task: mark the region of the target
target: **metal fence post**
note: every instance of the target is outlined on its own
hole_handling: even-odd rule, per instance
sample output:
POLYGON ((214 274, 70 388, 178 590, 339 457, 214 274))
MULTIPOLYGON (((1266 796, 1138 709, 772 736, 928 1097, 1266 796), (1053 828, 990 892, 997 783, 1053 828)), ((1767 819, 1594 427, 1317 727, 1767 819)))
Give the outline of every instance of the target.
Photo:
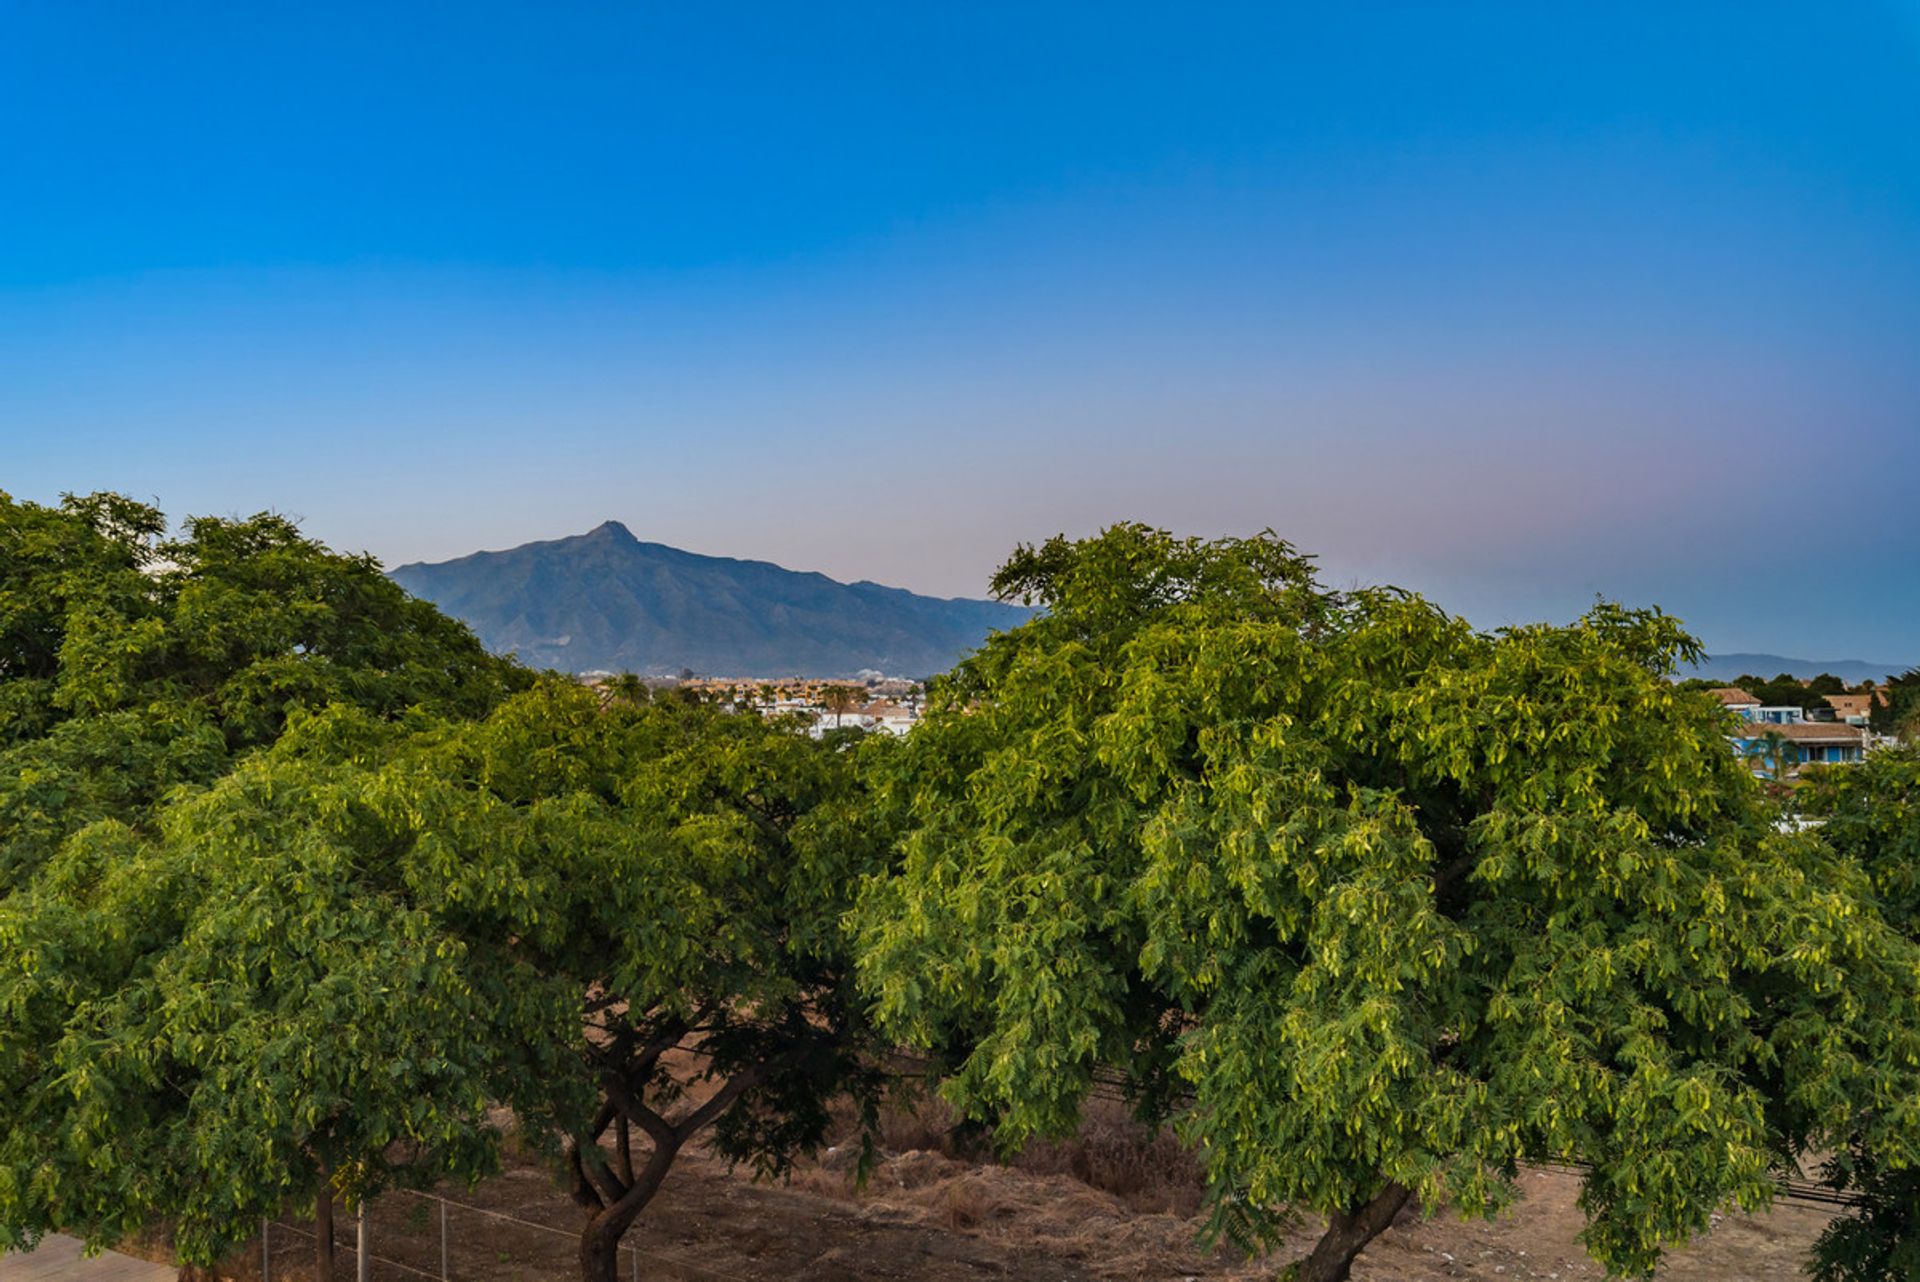
POLYGON ((440 1258, 440 1275, 443 1282, 448 1282, 449 1276, 448 1259, 447 1204, 445 1199, 438 1199, 440 1211, 440 1258))
POLYGON ((358 1207, 356 1239, 356 1270, 357 1282, 369 1282, 369 1262, 367 1252, 367 1235, 366 1206, 363 1198, 358 1207))
POLYGON ((271 1260, 269 1236, 270 1222, 269 1217, 262 1217, 261 1248, 261 1272, 262 1282, 271 1282, 270 1273, 270 1264, 271 1260))

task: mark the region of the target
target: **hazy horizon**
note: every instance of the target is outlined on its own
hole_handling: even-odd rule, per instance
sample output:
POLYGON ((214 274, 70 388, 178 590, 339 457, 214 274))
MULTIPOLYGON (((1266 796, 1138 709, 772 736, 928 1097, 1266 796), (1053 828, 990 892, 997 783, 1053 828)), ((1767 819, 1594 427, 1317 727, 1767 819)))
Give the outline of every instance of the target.
POLYGON ((400 565, 578 533, 617 518, 644 541, 971 598, 1014 544, 1133 519, 1205 536, 1272 529, 1320 558, 1327 581, 1399 583, 1482 625, 1578 615, 1596 595, 1669 609, 1716 651, 1920 663, 1920 133, 1920 5, 1621 5, 1577 13, 1513 4, 1333 11, 1233 5, 1199 14, 1132 5, 726 11, 469 6, 456 24, 419 9, 221 10, 217 21, 135 6, 22 9, 0 49, 0 119, 12 161, 0 180, 0 489, 37 501, 104 487, 158 500, 171 515, 282 510, 328 543, 400 565))

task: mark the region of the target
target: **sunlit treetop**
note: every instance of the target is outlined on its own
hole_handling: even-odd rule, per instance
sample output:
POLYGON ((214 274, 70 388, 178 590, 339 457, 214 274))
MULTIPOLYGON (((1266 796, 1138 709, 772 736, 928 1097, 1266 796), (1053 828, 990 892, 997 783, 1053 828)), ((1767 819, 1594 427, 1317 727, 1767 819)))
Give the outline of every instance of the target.
MULTIPOLYGON (((1772 1168, 1845 1125, 1863 1101, 1915 1094, 1915 951, 1878 916, 1863 872, 1813 839, 1776 835, 1751 780, 1726 747, 1724 712, 1665 676, 1698 647, 1669 616, 1602 603, 1574 624, 1483 631, 1394 590, 1327 591, 1306 559, 1274 536, 1206 542, 1123 526, 1017 552, 995 585, 1046 607, 1030 625, 997 636, 938 688, 930 715, 876 780, 888 817, 905 828, 901 867, 868 883, 858 915, 863 976, 891 1030, 951 1057, 955 1101, 998 1124, 1004 1140, 1068 1129, 1098 1075, 1117 1067, 1152 1109, 1170 1109, 1203 1149, 1217 1230, 1252 1246, 1271 1241, 1282 1207, 1329 1212, 1333 1225, 1301 1276, 1333 1278, 1408 1198, 1473 1214, 1498 1210, 1522 1161, 1584 1162, 1588 1246, 1609 1268, 1640 1273, 1726 1201, 1763 1202, 1772 1168)), ((1917 1119, 1912 1110, 1887 1125, 1888 1151, 1910 1156, 1917 1119)))
POLYGON ((103 493, 48 507, 0 497, 0 891, 62 836, 99 817, 137 821, 172 785, 211 782, 239 756, 275 738, 291 710, 343 702, 392 718, 414 709, 456 715, 479 715, 528 678, 511 664, 488 655, 465 627, 396 587, 370 558, 335 555, 270 513, 242 520, 194 518, 172 538, 159 511, 119 496, 103 493))

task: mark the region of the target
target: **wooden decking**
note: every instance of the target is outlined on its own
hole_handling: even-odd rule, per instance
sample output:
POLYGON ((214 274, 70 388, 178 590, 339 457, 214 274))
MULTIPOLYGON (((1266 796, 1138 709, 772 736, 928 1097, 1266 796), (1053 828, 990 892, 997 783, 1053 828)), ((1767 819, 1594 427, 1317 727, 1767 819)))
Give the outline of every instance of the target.
POLYGON ((172 1267, 113 1252, 106 1252, 90 1259, 82 1257, 80 1240, 59 1235, 48 1235, 32 1253, 0 1255, 0 1282, 174 1282, 178 1272, 172 1267))

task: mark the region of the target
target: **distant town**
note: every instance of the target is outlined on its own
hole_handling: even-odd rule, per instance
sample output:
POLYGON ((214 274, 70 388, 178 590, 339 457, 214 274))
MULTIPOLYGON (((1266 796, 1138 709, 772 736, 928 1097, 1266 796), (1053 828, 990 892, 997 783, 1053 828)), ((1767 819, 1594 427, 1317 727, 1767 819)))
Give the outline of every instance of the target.
MULTIPOLYGON (((794 677, 779 678, 682 676, 637 678, 648 690, 677 690, 734 711, 759 713, 768 718, 788 717, 803 721, 814 738, 836 729, 904 736, 919 722, 925 703, 925 683, 868 671, 844 681, 794 677)), ((617 680, 613 673, 597 672, 582 674, 583 683, 606 690, 617 680)))
MULTIPOLYGON (((1680 681, 1681 688, 1706 692, 1738 719, 1728 736, 1730 746, 1758 778, 1785 785, 1798 784, 1806 767, 1853 764, 1877 750, 1920 738, 1920 668, 1879 682, 1848 684, 1829 674, 1803 679, 1781 674, 1770 679, 1746 675, 1730 686, 1699 679, 1680 681)), ((925 683, 868 670, 844 680, 786 677, 708 676, 687 672, 669 677, 628 677, 655 692, 675 690, 734 712, 756 712, 767 718, 795 718, 816 738, 839 729, 904 736, 920 721, 926 702, 925 683)), ((589 686, 609 690, 620 678, 609 672, 589 672, 579 678, 589 686)))

